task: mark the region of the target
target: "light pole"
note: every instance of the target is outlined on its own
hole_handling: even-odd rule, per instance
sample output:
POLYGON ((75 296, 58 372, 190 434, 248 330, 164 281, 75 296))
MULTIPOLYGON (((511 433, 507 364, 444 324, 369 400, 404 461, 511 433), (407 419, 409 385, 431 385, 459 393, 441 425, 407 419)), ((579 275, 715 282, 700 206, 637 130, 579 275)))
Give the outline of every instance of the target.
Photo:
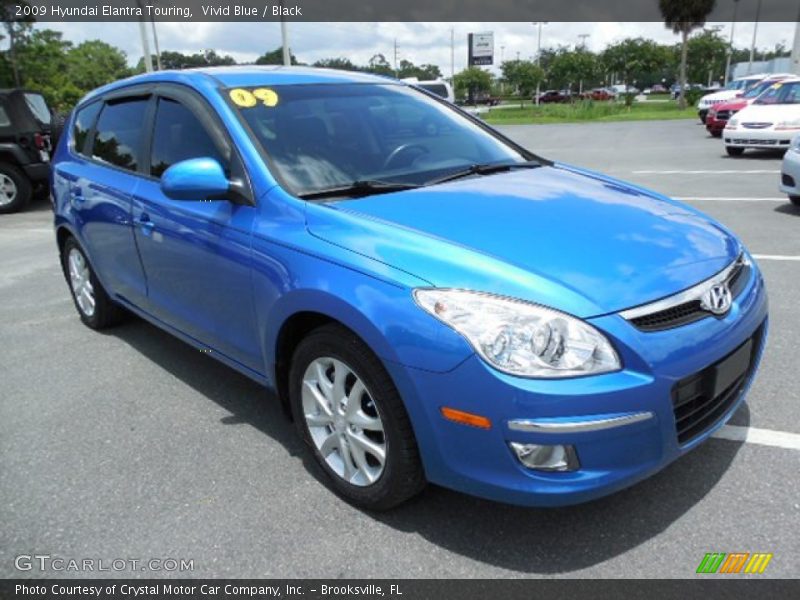
MULTIPOLYGON (((541 50, 542 27, 548 22, 533 22, 532 25, 538 25, 538 35, 537 46, 536 63, 537 67, 540 67, 541 61, 540 62, 541 50)), ((540 81, 537 80, 535 103, 538 107, 539 103, 540 85, 540 81)))
POLYGON ((754 53, 756 41, 760 12, 761 4, 762 0, 758 0, 756 13, 753 34, 750 51, 748 69, 748 76, 752 71, 752 65, 754 58, 754 53))
POLYGON ((288 31, 287 26, 283 12, 283 2, 281 0, 280 4, 281 16, 280 20, 282 45, 282 60, 284 66, 291 66, 291 55, 289 46, 288 31))
MULTIPOLYGON (((152 58, 148 41, 146 27, 144 21, 144 17, 139 18, 139 27, 144 57, 144 62, 145 68, 148 73, 153 71, 152 58)), ((144 11, 142 4, 142 0, 137 0, 137 4, 142 12, 144 11)))
POLYGON ((727 54, 725 76, 725 80, 724 82, 726 86, 730 79, 730 68, 733 48, 733 44, 734 34, 738 4, 739 0, 734 0, 734 4, 733 19, 731 23, 731 30, 730 35, 729 46, 727 50, 727 54))
POLYGON ((455 55, 454 28, 451 28, 450 53, 450 69, 451 75, 450 82, 451 86, 455 87, 454 78, 454 69, 455 61, 454 57, 455 55))
POLYGON ((578 48, 585 49, 586 45, 586 39, 592 36, 590 35, 592 34, 579 34, 578 37, 581 41, 578 48))

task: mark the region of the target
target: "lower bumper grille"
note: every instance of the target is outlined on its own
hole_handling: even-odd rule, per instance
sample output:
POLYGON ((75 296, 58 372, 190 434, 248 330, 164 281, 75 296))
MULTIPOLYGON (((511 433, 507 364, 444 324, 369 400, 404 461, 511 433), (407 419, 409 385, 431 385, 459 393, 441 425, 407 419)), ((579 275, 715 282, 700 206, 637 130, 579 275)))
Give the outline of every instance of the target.
POLYGON ((726 138, 725 142, 742 145, 765 146, 789 145, 790 140, 766 139, 733 138, 726 138))
POLYGON ((752 337, 729 355, 699 372, 680 381, 674 386, 672 396, 678 442, 682 445, 691 441, 701 435, 718 422, 736 402, 752 377, 763 339, 764 325, 761 325, 752 337))

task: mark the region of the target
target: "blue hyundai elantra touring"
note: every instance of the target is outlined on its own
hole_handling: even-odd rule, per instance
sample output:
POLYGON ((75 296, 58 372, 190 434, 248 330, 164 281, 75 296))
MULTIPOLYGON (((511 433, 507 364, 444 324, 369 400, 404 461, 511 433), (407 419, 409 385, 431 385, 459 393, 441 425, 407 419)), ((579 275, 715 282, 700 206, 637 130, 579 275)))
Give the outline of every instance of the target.
POLYGON ((535 506, 570 505, 607 494, 646 478, 706 439, 735 412, 754 376, 767 335, 767 299, 761 274, 742 243, 728 230, 700 212, 651 191, 586 170, 540 158, 440 98, 404 83, 370 75, 300 68, 244 67, 154 73, 117 82, 90 93, 74 110, 54 157, 52 173, 56 236, 65 275, 82 322, 96 330, 112 325, 126 312, 134 313, 277 392, 333 488, 354 505, 386 510, 413 496, 429 482, 498 501, 535 506))

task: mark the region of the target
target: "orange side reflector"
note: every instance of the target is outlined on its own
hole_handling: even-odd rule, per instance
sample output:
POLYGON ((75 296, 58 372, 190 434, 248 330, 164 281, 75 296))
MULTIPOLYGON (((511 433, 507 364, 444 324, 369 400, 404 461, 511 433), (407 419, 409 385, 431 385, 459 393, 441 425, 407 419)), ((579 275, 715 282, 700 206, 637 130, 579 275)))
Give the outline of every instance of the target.
POLYGON ((484 429, 491 429, 491 422, 488 418, 478 415, 446 407, 441 407, 441 412, 444 417, 449 420, 461 424, 484 429))

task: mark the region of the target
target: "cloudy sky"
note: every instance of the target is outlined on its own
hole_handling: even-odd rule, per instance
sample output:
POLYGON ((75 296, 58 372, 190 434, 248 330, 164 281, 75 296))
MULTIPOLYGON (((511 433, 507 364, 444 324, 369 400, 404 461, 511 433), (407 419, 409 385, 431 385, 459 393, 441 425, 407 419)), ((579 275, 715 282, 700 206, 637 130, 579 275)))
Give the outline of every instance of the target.
MULTIPOLYGON (((502 54, 505 59, 534 57, 536 50, 537 27, 530 23, 289 23, 290 47, 301 62, 311 63, 321 58, 346 57, 358 64, 365 64, 375 53, 382 53, 392 63, 396 39, 399 59, 406 59, 418 64, 436 63, 447 77, 450 73, 450 40, 452 27, 455 38, 455 68, 457 72, 466 65, 466 37, 469 32, 494 31, 496 64, 502 54)), ((259 55, 280 45, 280 23, 195 23, 159 23, 157 27, 161 49, 191 53, 211 48, 222 54, 230 54, 240 62, 252 61, 259 55)), ((623 38, 640 36, 665 43, 675 43, 680 39, 661 23, 612 23, 550 22, 542 28, 542 46, 573 45, 580 41, 579 35, 588 33, 587 46, 595 51, 623 38)), ((99 38, 122 49, 126 53, 131 64, 137 62, 142 53, 137 22, 122 23, 46 23, 38 26, 62 30, 66 39, 76 43, 89 39, 99 38)), ((788 46, 793 43, 795 24, 765 22, 758 25, 757 48, 770 48, 781 42, 788 46)), ((754 22, 740 22, 735 25, 735 46, 749 47, 753 36, 754 22)), ((719 26, 725 39, 730 35, 731 23, 710 23, 706 26, 719 26)))

